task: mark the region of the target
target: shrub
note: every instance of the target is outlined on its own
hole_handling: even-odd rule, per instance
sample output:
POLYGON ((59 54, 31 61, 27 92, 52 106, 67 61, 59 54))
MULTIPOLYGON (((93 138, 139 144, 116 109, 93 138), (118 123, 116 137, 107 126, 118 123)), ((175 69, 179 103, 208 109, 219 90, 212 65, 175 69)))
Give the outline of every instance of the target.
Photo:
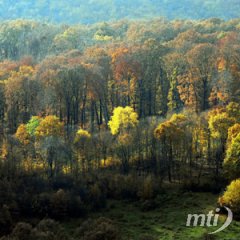
POLYGON ((60 224, 50 219, 45 219, 41 221, 40 221, 38 225, 33 229, 31 225, 27 223, 21 222, 16 225, 12 232, 10 236, 5 236, 0 240, 69 240, 69 238, 60 224))
POLYGON ((54 233, 50 232, 43 232, 36 230, 38 229, 33 229, 31 233, 30 238, 32 240, 52 240, 56 239, 54 233))
POLYGON ((31 206, 34 216, 42 218, 49 217, 59 220, 62 219, 67 216, 72 217, 80 217, 84 215, 86 211, 86 209, 79 195, 79 194, 72 192, 67 192, 61 189, 54 193, 42 193, 33 197, 32 203, 31 206))
POLYGON ((108 185, 108 196, 117 199, 126 199, 135 200, 139 198, 143 200, 153 199, 156 193, 156 184, 153 180, 151 176, 149 176, 143 180, 142 178, 134 175, 130 175, 126 176, 118 174, 109 178, 108 185))
POLYGON ((0 210, 0 234, 4 234, 9 233, 10 229, 11 231, 12 223, 12 218, 8 208, 5 204, 0 210))
POLYGON ((91 204, 94 209, 98 209, 104 207, 106 204, 106 197, 104 192, 102 191, 97 183, 96 183, 90 187, 89 195, 91 204))
POLYGON ((64 190, 60 189, 55 193, 53 194, 52 199, 52 204, 51 202, 52 208, 52 216, 55 218, 59 219, 64 218, 67 214, 68 200, 68 196, 64 190))
POLYGON ((41 217, 45 217, 49 215, 51 215, 51 209, 52 211, 51 204, 51 194, 47 193, 42 193, 40 194, 35 196, 33 200, 32 205, 33 212, 36 216, 41 217))
POLYGON ((21 222, 17 223, 17 224, 13 230, 11 235, 14 237, 15 237, 19 240, 30 240, 30 234, 32 230, 32 226, 30 224, 22 222, 21 222))
POLYGON ((115 199, 121 199, 122 195, 122 191, 123 187, 124 177, 122 175, 118 174, 111 176, 110 178, 109 176, 108 192, 108 196, 115 199))
POLYGON ((227 188, 225 192, 222 197, 219 198, 219 202, 221 206, 225 206, 223 205, 230 207, 232 211, 236 213, 236 214, 240 214, 240 190, 239 192, 240 186, 240 179, 239 179, 232 181, 230 185, 227 188))
POLYGON ((80 196, 77 196, 73 194, 71 194, 69 198, 68 209, 68 215, 72 217, 81 217, 86 214, 86 210, 87 210, 85 206, 84 205, 84 204, 81 199, 80 196))
POLYGON ((119 181, 118 185, 122 184, 122 197, 128 199, 135 199, 137 198, 138 186, 139 184, 137 178, 132 175, 127 175, 129 176, 124 176, 124 180, 123 183, 120 183, 119 181))
POLYGON ((42 238, 39 237, 45 237, 44 240, 68 240, 69 238, 66 233, 62 226, 57 222, 51 219, 45 219, 41 221, 40 221, 36 228, 32 233, 31 235, 33 240, 36 240, 38 236, 40 240, 42 240, 42 238))
POLYGON ((14 192, 12 188, 12 184, 9 183, 11 182, 4 180, 0 180, 0 205, 3 206, 4 204, 8 204, 8 206, 11 202, 12 203, 15 198, 15 196, 14 192))
POLYGON ((152 199, 154 196, 154 184, 153 180, 151 176, 147 176, 149 177, 145 178, 141 187, 139 190, 139 195, 141 199, 146 200, 152 199))
POLYGON ((114 225, 112 221, 112 220, 105 218, 99 218, 95 220, 88 220, 86 221, 76 230, 75 235, 76 239, 85 240, 119 240, 120 238, 118 230, 114 225))
POLYGON ((60 175, 55 178, 54 177, 53 184, 52 182, 53 188, 54 190, 65 189, 69 189, 73 188, 73 185, 74 181, 72 177, 68 175, 58 174, 60 175))
POLYGON ((9 236, 4 236, 0 238, 0 240, 19 240, 17 238, 9 236))

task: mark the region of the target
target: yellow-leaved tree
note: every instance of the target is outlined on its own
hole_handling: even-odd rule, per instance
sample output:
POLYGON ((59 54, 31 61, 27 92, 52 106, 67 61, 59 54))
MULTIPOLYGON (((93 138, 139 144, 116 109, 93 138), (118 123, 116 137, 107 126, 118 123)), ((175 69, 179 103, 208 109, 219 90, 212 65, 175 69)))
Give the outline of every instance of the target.
POLYGON ((20 142, 21 143, 24 145, 28 145, 30 142, 30 134, 28 132, 25 124, 20 124, 18 128, 15 135, 16 137, 20 142))
POLYGON ((33 159, 35 160, 36 155, 35 150, 34 143, 35 137, 34 139, 35 130, 41 120, 41 118, 37 116, 33 116, 29 121, 27 124, 20 124, 15 134, 16 139, 21 143, 21 146, 20 147, 22 151, 23 156, 22 163, 25 169, 32 169, 36 166, 37 167, 36 161, 34 161, 29 159, 33 159))
MULTIPOLYGON (((224 169, 227 176, 230 180, 240 177, 240 130, 237 135, 236 131, 232 136, 231 134, 234 127, 232 127, 229 131, 229 138, 227 152, 226 150, 226 155, 224 161, 224 169)), ((237 127, 237 125, 234 126, 237 127)))
POLYGON ((215 114, 215 112, 214 111, 212 115, 210 112, 209 124, 209 128, 211 132, 211 136, 216 139, 219 139, 223 144, 226 141, 229 127, 230 127, 235 123, 235 119, 230 117, 229 117, 227 113, 223 113, 215 114))
POLYGON ((63 139, 64 133, 64 123, 60 121, 60 119, 53 115, 49 115, 51 116, 47 116, 41 120, 35 130, 36 142, 38 144, 36 144, 40 154, 47 164, 48 166, 49 174, 50 178, 51 178, 57 174, 61 168, 66 162, 68 158, 66 146, 63 139))
POLYGON ((227 188, 222 197, 219 198, 219 202, 221 206, 226 206, 230 207, 233 212, 237 214, 239 214, 240 212, 240 190, 239 192, 240 186, 240 179, 239 179, 232 181, 228 187, 227 188))
POLYGON ((111 130, 111 133, 114 135, 120 134, 126 130, 130 129, 131 127, 135 127, 138 123, 138 115, 134 110, 132 107, 126 106, 128 107, 118 107, 114 109, 112 118, 111 119, 109 122, 109 126, 111 130))
POLYGON ((52 136, 53 137, 59 137, 63 136, 64 132, 64 126, 63 122, 60 121, 58 117, 52 115, 48 116, 47 116, 43 119, 42 120, 37 128, 36 127, 35 134, 37 138, 48 137, 52 136))
POLYGON ((117 136, 116 149, 116 153, 118 157, 121 161, 121 165, 123 173, 127 173, 129 169, 129 163, 131 155, 131 145, 133 141, 132 136, 133 134, 129 133, 137 126, 138 122, 138 115, 134 110, 134 109, 128 106, 126 107, 118 107, 114 109, 113 114, 110 121, 109 120, 109 125, 112 135, 116 135, 117 136))
POLYGON ((88 131, 81 128, 77 131, 74 142, 79 142, 79 141, 87 139, 91 137, 91 135, 88 131))
POLYGON ((219 170, 223 162, 225 156, 227 139, 228 139, 228 131, 236 122, 236 118, 233 117, 231 113, 230 115, 228 110, 226 113, 225 110, 221 110, 218 112, 214 110, 212 110, 209 114, 209 121, 208 121, 211 138, 212 151, 214 154, 216 169, 216 176, 220 175, 219 174, 219 170))
POLYGON ((185 156, 181 150, 185 148, 187 145, 190 149, 191 145, 191 122, 186 115, 182 114, 173 114, 171 119, 159 124, 155 130, 154 133, 155 138, 159 140, 163 148, 162 152, 164 157, 166 168, 167 174, 170 183, 172 180, 172 173, 175 168, 174 163, 178 160, 184 162, 185 156))

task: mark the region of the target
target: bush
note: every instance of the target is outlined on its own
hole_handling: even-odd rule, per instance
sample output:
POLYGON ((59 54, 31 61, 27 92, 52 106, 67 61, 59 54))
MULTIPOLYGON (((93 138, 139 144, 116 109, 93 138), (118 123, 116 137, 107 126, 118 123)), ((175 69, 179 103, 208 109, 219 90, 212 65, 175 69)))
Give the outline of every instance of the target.
POLYGON ((196 180, 198 179, 194 179, 188 178, 190 179, 185 180, 181 188, 183 191, 200 192, 211 192, 215 194, 219 193, 226 183, 225 184, 226 179, 222 177, 218 176, 217 180, 215 177, 211 176, 205 176, 205 179, 202 179, 200 183, 196 180))
POLYGON ((123 183, 119 183, 118 186, 121 184, 122 184, 122 197, 126 199, 137 199, 138 185, 139 185, 138 181, 135 176, 131 175, 127 175, 129 176, 124 176, 124 180, 123 183))
POLYGON ((56 239, 54 233, 50 232, 43 232, 36 230, 38 229, 33 229, 31 233, 30 238, 32 240, 52 240, 56 239))
POLYGON ((54 193, 42 193, 33 197, 32 203, 31 206, 34 216, 42 218, 49 217, 56 219, 56 220, 65 218, 66 216, 73 217, 80 217, 84 215, 86 211, 86 210, 82 201, 79 195, 73 192, 67 192, 61 189, 54 193))
POLYGON ((15 197, 15 194, 13 190, 12 184, 9 183, 11 182, 4 180, 0 180, 0 206, 3 206, 5 204, 9 205, 10 204, 14 201, 15 197))
POLYGON ((4 236, 0 238, 0 240, 19 240, 17 238, 9 236, 4 236))
POLYGON ((157 192, 157 186, 159 191, 160 189, 160 181, 158 187, 157 185, 158 181, 157 181, 150 176, 149 176, 144 179, 135 175, 130 175, 126 176, 122 175, 115 175, 110 178, 109 177, 108 186, 108 196, 111 197, 115 199, 125 199, 136 200, 140 198, 142 200, 149 200, 154 198, 157 192))
POLYGON ((114 225, 112 221, 112 220, 105 218, 99 218, 95 220, 88 220, 86 221, 76 230, 75 235, 76 239, 85 240, 119 240, 120 238, 118 230, 114 225))
POLYGON ((105 207, 106 203, 106 197, 104 192, 102 191, 97 183, 96 183, 90 187, 89 195, 89 199, 92 207, 94 208, 92 209, 98 209, 104 207, 105 207))
POLYGON ((113 177, 109 177, 108 184, 108 196, 115 199, 137 199, 137 195, 139 182, 138 181, 136 177, 132 175, 125 176, 123 175, 118 174, 116 175, 111 176, 113 177))
POLYGON ((85 208, 84 204, 81 199, 80 196, 74 195, 75 194, 70 194, 68 205, 68 215, 72 217, 81 217, 85 215, 87 211, 86 206, 85 208))
POLYGON ((63 189, 69 189, 73 188, 73 185, 74 181, 72 177, 71 176, 59 175, 61 176, 57 176, 53 181, 53 188, 54 190, 63 189))
POLYGON ((219 198, 219 202, 221 206, 228 206, 234 213, 239 214, 240 214, 240 190, 239 192, 240 186, 240 179, 239 179, 232 181, 230 185, 228 186, 226 191, 225 192, 222 197, 219 198))
POLYGON ((108 196, 111 198, 117 199, 121 199, 122 195, 122 191, 123 187, 122 186, 124 181, 124 177, 122 175, 118 174, 114 175, 112 177, 108 177, 109 181, 108 186, 108 196))
POLYGON ((52 211, 51 204, 51 194, 47 193, 42 193, 38 195, 37 195, 33 198, 32 207, 33 212, 37 217, 41 217, 41 218, 45 217, 49 215, 51 215, 51 209, 52 211))
POLYGON ((55 193, 53 194, 52 199, 51 206, 52 204, 52 216, 57 219, 61 219, 65 217, 67 215, 68 199, 68 195, 64 190, 60 189, 55 193))
POLYGON ((0 210, 0 234, 6 234, 10 232, 12 225, 12 218, 8 208, 5 204, 0 210))
POLYGON ((12 232, 9 236, 5 236, 0 240, 69 240, 69 238, 60 224, 50 219, 45 219, 41 221, 40 221, 38 225, 33 229, 31 225, 27 223, 21 222, 16 225, 12 232))
POLYGON ((22 222, 19 222, 15 227, 13 230, 11 235, 19 240, 30 240, 30 234, 32 230, 32 226, 30 224, 22 222))
POLYGON ((69 238, 66 233, 62 226, 57 222, 51 219, 45 219, 41 221, 40 221, 36 228, 32 233, 31 235, 33 240, 36 240, 37 238, 43 240, 41 239, 52 240, 68 240, 69 238), (43 237, 45 238, 40 238, 43 237))
POLYGON ((154 196, 154 184, 153 180, 151 176, 147 176, 149 177, 145 178, 139 191, 139 195, 141 199, 146 200, 152 199, 154 196))
POLYGON ((51 231, 52 232, 57 233, 60 227, 59 223, 51 219, 45 219, 41 220, 38 224, 36 228, 40 231, 45 232, 51 231))

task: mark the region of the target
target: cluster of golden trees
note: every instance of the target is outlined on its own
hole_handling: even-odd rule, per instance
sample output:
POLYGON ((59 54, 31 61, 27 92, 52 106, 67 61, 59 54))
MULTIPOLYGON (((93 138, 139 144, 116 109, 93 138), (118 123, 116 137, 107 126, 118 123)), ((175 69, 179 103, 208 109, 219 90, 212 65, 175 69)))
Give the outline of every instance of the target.
POLYGON ((15 155, 18 155, 18 167, 15 171, 29 170, 42 172, 43 175, 52 178, 62 174, 70 174, 76 178, 87 173, 107 169, 120 170, 124 173, 134 172, 140 175, 145 175, 152 172, 163 179, 167 178, 170 182, 174 181, 185 182, 191 180, 197 184, 201 182, 202 174, 208 174, 217 181, 223 173, 227 179, 232 180, 238 178, 240 173, 239 168, 240 104, 232 102, 225 107, 219 107, 200 115, 187 111, 173 115, 165 120, 154 117, 142 120, 131 106, 115 108, 108 124, 110 130, 103 130, 92 132, 81 127, 72 129, 70 133, 68 128, 58 117, 51 115, 44 117, 33 117, 25 124, 19 125, 15 135, 17 142, 10 145, 5 146, 5 160, 13 158, 16 164, 15 155))

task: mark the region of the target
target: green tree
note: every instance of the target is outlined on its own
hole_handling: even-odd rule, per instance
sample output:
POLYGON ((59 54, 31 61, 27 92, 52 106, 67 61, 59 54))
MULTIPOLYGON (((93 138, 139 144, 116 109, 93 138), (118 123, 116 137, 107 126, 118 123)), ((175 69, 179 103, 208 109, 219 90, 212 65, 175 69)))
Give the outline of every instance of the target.
POLYGON ((35 136, 36 132, 36 130, 40 124, 41 120, 41 118, 37 116, 33 116, 26 125, 26 129, 29 135, 30 134, 31 136, 35 136))

